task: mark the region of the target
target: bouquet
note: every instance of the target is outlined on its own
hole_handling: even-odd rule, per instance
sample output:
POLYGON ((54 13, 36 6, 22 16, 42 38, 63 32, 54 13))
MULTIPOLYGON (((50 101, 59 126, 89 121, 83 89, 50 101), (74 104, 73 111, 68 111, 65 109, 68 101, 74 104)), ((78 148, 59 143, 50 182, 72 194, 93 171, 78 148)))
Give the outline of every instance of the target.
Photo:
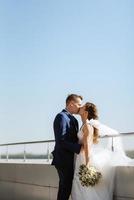
POLYGON ((96 168, 92 166, 88 167, 86 165, 82 164, 81 166, 80 164, 79 170, 79 174, 78 172, 79 179, 81 183, 82 186, 87 186, 85 187, 93 186, 98 183, 100 179, 102 176, 102 175, 99 171, 98 172, 96 168))

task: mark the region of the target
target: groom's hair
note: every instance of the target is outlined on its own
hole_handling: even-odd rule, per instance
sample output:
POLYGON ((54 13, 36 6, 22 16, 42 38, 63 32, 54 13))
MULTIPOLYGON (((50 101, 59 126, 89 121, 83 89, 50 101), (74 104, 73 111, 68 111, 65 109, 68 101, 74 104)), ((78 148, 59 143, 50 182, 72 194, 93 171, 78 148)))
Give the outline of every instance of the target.
POLYGON ((81 95, 73 94, 69 94, 66 99, 66 106, 70 101, 74 100, 72 101, 76 101, 77 98, 81 98, 79 99, 83 100, 83 97, 81 95))

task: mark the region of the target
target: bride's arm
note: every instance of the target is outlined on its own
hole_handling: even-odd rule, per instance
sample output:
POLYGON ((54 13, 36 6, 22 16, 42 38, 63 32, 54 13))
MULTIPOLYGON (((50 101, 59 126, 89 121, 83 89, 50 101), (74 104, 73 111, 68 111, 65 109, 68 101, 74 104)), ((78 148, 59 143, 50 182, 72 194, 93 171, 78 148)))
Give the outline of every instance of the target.
POLYGON ((93 138, 92 128, 89 124, 85 124, 83 128, 83 137, 84 151, 86 165, 90 164, 89 163, 90 157, 90 151, 92 143, 92 136, 93 138))

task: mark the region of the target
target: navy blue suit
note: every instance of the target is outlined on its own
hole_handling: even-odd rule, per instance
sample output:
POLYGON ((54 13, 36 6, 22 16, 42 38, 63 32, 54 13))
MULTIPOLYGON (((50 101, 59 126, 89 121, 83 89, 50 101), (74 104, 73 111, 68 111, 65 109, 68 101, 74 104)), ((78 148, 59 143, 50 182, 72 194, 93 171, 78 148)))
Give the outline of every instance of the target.
POLYGON ((52 151, 53 157, 52 165, 55 165, 56 168, 59 176, 59 189, 58 193, 57 200, 68 200, 71 192, 72 183, 74 171, 74 153, 79 153, 81 148, 81 146, 78 142, 77 134, 78 130, 78 122, 74 116, 70 114, 65 110, 64 110, 58 114, 55 118, 53 126, 54 130, 55 138, 55 147, 53 153, 52 151))

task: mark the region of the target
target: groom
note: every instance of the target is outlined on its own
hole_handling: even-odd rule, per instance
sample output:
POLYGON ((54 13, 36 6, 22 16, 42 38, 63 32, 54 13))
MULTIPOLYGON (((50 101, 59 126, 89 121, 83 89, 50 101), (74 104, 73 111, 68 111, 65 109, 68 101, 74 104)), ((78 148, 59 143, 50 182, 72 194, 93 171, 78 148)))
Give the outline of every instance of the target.
POLYGON ((54 127, 55 143, 55 147, 53 153, 52 151, 53 157, 52 165, 54 165, 57 170, 59 177, 59 188, 57 198, 57 200, 68 200, 71 193, 72 183, 74 172, 74 153, 75 153, 79 154, 81 147, 81 146, 78 142, 77 134, 78 130, 78 123, 77 119, 71 114, 78 114, 82 101, 83 97, 76 94, 70 94, 66 99, 66 108, 61 111, 55 118, 53 126, 54 127))

